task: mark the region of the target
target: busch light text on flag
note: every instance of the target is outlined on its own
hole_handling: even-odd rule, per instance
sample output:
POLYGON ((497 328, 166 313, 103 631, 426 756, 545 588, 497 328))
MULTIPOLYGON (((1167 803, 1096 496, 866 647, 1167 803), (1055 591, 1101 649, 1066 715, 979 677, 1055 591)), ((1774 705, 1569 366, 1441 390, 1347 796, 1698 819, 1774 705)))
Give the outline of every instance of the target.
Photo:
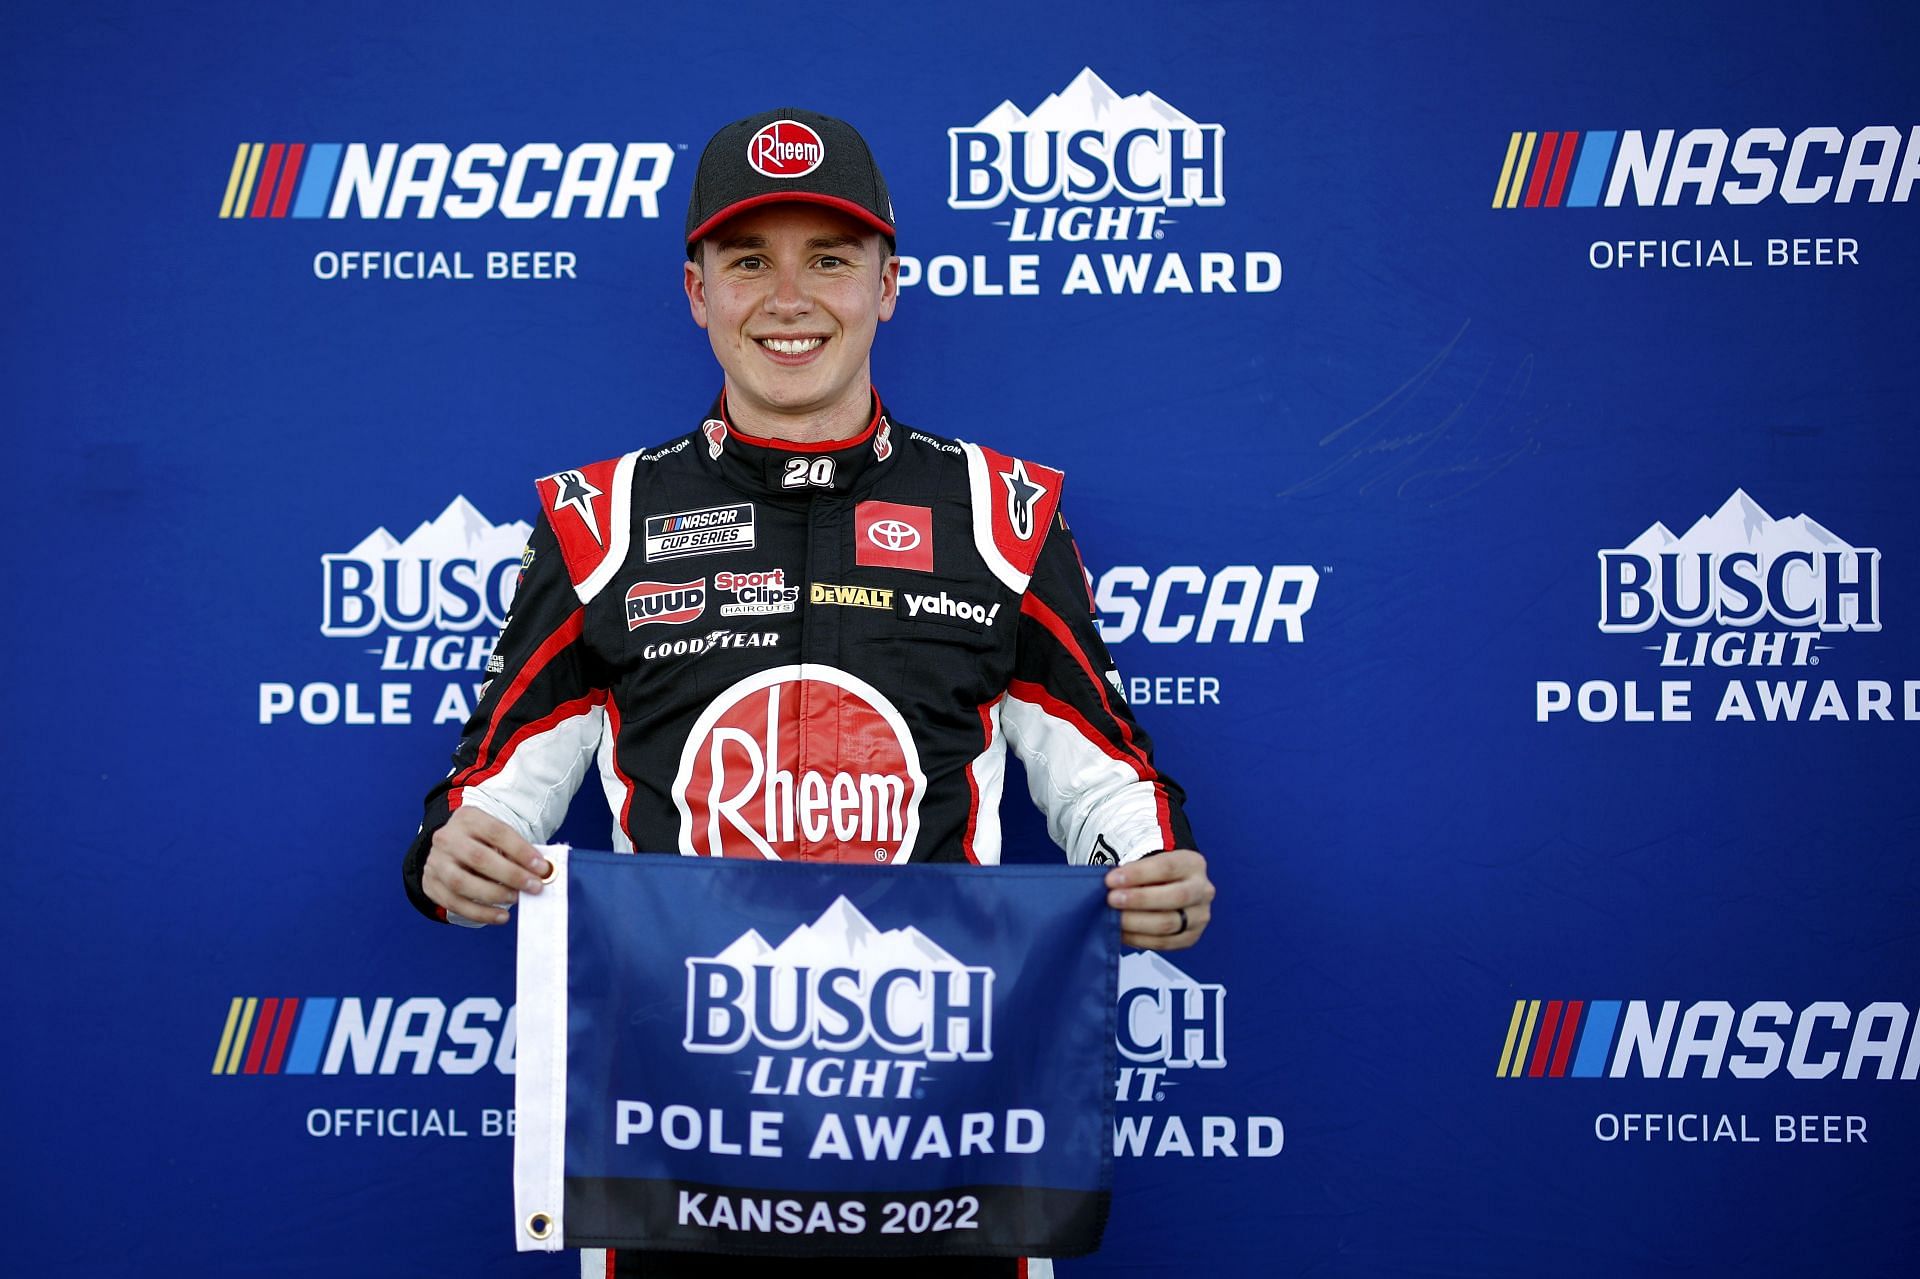
POLYGON ((555 882, 522 906, 519 958, 520 1067, 516 1080, 516 1235, 521 1250, 608 1246, 783 1255, 1077 1255, 1097 1247, 1108 1210, 1118 932, 1097 869, 1057 866, 846 866, 554 850, 555 882))

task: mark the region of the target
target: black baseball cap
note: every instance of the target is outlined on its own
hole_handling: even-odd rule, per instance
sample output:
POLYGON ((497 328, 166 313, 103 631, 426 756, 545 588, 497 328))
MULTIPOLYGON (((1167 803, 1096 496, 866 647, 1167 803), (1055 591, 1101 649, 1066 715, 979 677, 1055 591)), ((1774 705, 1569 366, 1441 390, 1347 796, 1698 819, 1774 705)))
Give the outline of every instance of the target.
POLYGON ((696 172, 687 216, 686 239, 690 254, 697 243, 726 219, 752 208, 779 202, 806 202, 834 208, 883 233, 891 246, 895 238, 892 204, 885 183, 863 137, 847 122, 812 111, 788 107, 764 112, 726 125, 707 143, 696 172))

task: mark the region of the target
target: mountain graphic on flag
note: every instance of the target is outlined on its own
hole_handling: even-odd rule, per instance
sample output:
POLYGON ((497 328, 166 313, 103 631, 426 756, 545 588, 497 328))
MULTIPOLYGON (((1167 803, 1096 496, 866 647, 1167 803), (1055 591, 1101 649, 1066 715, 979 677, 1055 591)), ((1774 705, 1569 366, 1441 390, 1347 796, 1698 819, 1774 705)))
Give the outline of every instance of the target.
POLYGON ((714 957, 737 966, 756 964, 813 968, 848 967, 875 972, 902 967, 917 970, 963 968, 962 963, 913 926, 881 931, 844 896, 839 897, 811 923, 799 925, 778 946, 771 946, 752 928, 714 957))

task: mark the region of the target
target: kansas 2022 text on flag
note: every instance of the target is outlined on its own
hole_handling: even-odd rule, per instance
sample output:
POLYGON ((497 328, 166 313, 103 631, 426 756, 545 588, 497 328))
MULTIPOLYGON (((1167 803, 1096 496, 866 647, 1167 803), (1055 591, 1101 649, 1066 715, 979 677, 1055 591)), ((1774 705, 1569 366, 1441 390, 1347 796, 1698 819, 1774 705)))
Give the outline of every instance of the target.
POLYGON ((1080 1255, 1097 1247, 1109 1209, 1118 927, 1097 868, 812 865, 550 850, 557 871, 544 893, 522 899, 518 956, 519 1060, 516 1082, 515 1202, 519 1248, 630 1247, 779 1255, 1080 1255))

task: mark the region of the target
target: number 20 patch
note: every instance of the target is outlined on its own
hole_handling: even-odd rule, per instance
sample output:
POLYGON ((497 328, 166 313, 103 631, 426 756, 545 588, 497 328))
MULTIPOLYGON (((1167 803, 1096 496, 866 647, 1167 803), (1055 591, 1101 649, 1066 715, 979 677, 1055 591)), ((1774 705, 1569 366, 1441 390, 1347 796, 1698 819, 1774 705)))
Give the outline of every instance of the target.
POLYGON ((781 480, 781 488, 786 489, 797 489, 807 487, 829 488, 833 486, 835 471, 835 459, 827 456, 811 457, 796 456, 786 459, 781 480))

